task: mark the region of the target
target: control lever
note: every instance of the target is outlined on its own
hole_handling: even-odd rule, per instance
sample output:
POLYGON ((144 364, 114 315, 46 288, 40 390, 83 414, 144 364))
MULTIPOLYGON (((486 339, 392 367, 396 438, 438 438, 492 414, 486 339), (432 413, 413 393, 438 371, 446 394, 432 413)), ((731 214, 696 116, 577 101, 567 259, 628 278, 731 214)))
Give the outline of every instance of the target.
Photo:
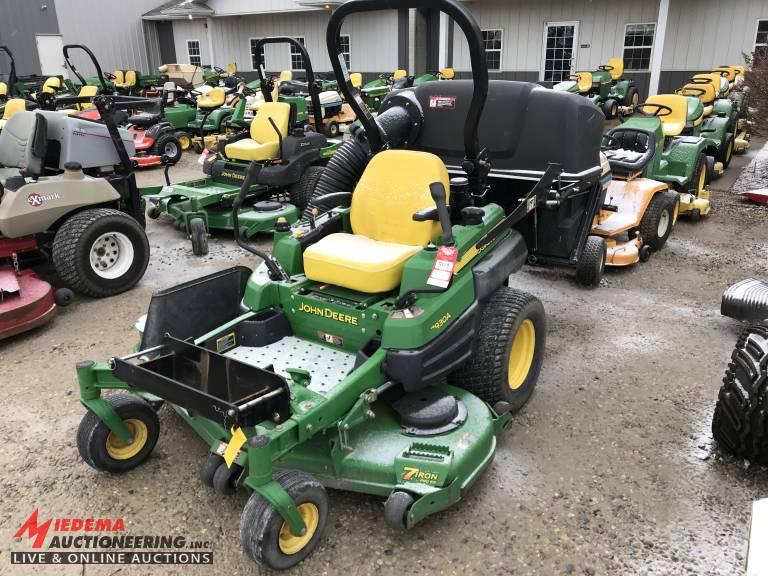
POLYGON ((447 206, 446 197, 446 193, 444 185, 440 182, 432 182, 429 186, 432 198, 437 208, 438 217, 440 222, 443 233, 442 236, 444 246, 454 246, 454 241, 450 217, 450 213, 447 206))

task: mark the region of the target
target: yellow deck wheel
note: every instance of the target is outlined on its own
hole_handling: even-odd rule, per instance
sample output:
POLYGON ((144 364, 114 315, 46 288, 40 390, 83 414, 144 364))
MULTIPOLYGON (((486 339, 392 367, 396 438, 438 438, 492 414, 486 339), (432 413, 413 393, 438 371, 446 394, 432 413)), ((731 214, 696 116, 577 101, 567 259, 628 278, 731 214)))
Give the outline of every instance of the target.
POLYGON ((306 527, 306 531, 302 536, 297 536, 292 533, 287 523, 283 523, 279 535, 279 547, 282 552, 287 555, 292 555, 298 553, 309 543, 316 531, 319 523, 320 515, 319 511, 316 505, 312 503, 303 503, 296 507, 306 527))
POLYGON ((518 329, 512 344, 509 356, 508 367, 508 385, 510 389, 515 390, 521 387, 525 381, 530 370, 534 357, 536 342, 536 333, 534 323, 529 319, 525 319, 518 329))
POLYGON ((180 134, 178 137, 179 142, 182 150, 187 150, 189 149, 191 145, 191 141, 190 137, 186 134, 180 134))
POLYGON ((133 443, 126 444, 110 431, 106 441, 106 447, 108 455, 116 460, 128 460, 136 456, 145 446, 149 436, 147 426, 143 421, 136 419, 128 419, 123 422, 133 438, 133 443))

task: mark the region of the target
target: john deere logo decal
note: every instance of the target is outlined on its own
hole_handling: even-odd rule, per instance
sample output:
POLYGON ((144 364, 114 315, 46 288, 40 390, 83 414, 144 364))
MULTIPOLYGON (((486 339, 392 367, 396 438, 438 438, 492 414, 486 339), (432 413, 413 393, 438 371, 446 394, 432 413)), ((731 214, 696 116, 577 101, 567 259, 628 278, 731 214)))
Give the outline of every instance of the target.
POLYGON ((301 312, 309 313, 352 325, 358 325, 358 318, 354 316, 338 312, 326 307, 312 306, 302 302, 299 308, 301 312))
POLYGON ((55 200, 60 199, 60 195, 58 193, 54 193, 47 195, 41 195, 37 193, 32 193, 27 196, 27 201, 31 206, 36 207, 42 206, 45 201, 51 200, 55 200))
POLYGON ((432 485, 437 483, 439 477, 438 473, 426 471, 424 471, 416 467, 404 466, 403 471, 402 480, 432 485))

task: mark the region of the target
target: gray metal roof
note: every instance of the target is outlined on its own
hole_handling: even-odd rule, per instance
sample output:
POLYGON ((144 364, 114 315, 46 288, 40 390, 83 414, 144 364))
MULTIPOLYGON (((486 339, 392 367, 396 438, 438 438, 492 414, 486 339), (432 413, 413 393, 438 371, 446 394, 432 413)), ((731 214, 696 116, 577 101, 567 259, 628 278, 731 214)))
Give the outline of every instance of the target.
POLYGON ((208 17, 214 15, 214 10, 208 6, 206 0, 171 0, 158 7, 142 15, 142 19, 147 20, 163 20, 180 19, 192 17, 208 17))

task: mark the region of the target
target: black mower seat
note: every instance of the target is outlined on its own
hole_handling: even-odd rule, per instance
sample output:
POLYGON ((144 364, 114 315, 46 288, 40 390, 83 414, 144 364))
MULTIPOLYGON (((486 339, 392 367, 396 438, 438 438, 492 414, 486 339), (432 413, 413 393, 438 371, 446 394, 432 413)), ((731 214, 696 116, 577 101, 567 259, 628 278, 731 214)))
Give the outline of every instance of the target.
POLYGON ((610 131, 604 141, 602 151, 608 160, 613 172, 632 174, 642 171, 648 163, 652 160, 655 153, 655 138, 652 132, 637 129, 619 127, 610 131))
MULTIPOLYGON (((578 173, 600 166, 599 153, 604 121, 603 113, 590 102, 579 95, 553 91, 531 83, 496 80, 489 82, 489 91, 479 128, 479 140, 488 150, 493 170, 491 174, 500 170, 528 170, 545 171, 549 163, 559 163, 565 172, 578 173)), ((460 166, 464 157, 464 123, 472 96, 473 84, 471 80, 454 80, 449 82, 427 82, 413 89, 424 113, 424 121, 417 138, 410 148, 435 153, 449 166, 460 166)), ((380 113, 387 109, 385 100, 380 113)))
POLYGON ((141 128, 147 128, 161 121, 162 116, 160 112, 156 113, 142 112, 130 116, 128 120, 129 123, 141 128))

